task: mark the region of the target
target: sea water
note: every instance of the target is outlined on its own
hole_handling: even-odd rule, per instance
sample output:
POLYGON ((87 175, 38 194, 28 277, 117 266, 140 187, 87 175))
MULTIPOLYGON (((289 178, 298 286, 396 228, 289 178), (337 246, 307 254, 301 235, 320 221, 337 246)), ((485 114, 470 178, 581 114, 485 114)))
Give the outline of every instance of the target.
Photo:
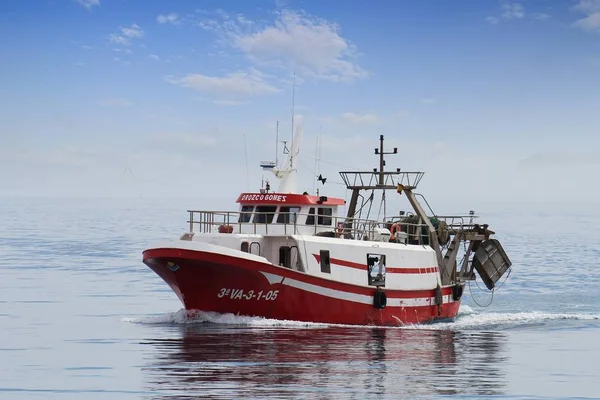
POLYGON ((205 313, 187 314, 168 286, 141 262, 141 251, 156 241, 175 238, 186 230, 186 209, 198 204, 191 200, 125 199, 65 199, 1 198, 0 207, 0 399, 180 399, 203 398, 226 399, 378 399, 459 397, 464 398, 600 398, 600 245, 600 213, 592 208, 577 206, 496 205, 479 210, 503 244, 513 263, 511 274, 493 296, 479 280, 466 288, 462 307, 456 322, 396 328, 348 327, 205 313))

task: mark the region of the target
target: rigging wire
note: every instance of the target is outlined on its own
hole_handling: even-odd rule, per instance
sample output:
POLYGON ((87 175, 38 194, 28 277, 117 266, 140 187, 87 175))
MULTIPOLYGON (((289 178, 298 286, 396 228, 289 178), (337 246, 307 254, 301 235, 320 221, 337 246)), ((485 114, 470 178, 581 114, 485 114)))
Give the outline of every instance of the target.
POLYGON ((377 221, 380 218, 382 209, 383 207, 384 215, 384 220, 385 218, 385 205, 386 201, 385 196, 385 191, 383 191, 381 199, 380 205, 377 216, 377 221))
POLYGON ((368 199, 369 203, 369 208, 367 213, 367 217, 364 219, 369 219, 371 210, 372 208, 374 197, 374 190, 372 190, 372 192, 368 199))
MULTIPOLYGON (((337 163, 326 161, 322 159, 319 158, 318 161, 321 162, 332 165, 342 167, 351 169, 356 170, 361 170, 358 168, 354 167, 337 163)), ((314 157, 304 156, 299 156, 299 158, 305 158, 311 160, 315 160, 318 158, 314 157)))
MULTIPOLYGON (((302 162, 302 160, 298 160, 300 164, 301 165, 305 168, 312 174, 316 177, 318 177, 318 176, 312 169, 302 162)), ((331 178, 327 178, 327 182, 330 183, 346 186, 344 183, 338 181, 332 180, 329 179, 331 178)))
MULTIPOLYGON (((480 305, 475 299, 472 294, 471 285, 471 281, 469 281, 469 291, 472 299, 474 303, 480 307, 484 308, 489 306, 492 304, 495 291, 500 289, 506 282, 511 274, 512 270, 512 268, 508 270, 508 274, 506 276, 504 280, 498 287, 494 287, 491 291, 491 296, 490 300, 488 304, 484 306, 480 305)), ((475 284, 480 291, 485 292, 484 288, 483 290, 475 281, 475 284)))

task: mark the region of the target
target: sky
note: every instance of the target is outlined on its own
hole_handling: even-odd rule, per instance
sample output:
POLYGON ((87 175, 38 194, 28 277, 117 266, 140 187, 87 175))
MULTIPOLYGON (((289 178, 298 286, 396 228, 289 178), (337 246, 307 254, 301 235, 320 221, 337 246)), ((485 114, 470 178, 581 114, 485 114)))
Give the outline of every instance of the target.
POLYGON ((388 148, 398 147, 398 155, 387 156, 387 167, 426 172, 418 191, 438 202, 530 201, 600 201, 597 179, 600 162, 600 0, 452 1, 266 1, 3 0, 0 4, 0 81, 0 196, 183 197, 234 201, 241 191, 257 191, 269 175, 258 167, 261 160, 275 159, 277 121, 280 140, 292 140, 292 121, 303 128, 298 190, 346 197, 339 170, 371 170, 379 165, 373 150, 383 134, 388 148), (325 185, 315 182, 319 172, 329 179, 325 185))

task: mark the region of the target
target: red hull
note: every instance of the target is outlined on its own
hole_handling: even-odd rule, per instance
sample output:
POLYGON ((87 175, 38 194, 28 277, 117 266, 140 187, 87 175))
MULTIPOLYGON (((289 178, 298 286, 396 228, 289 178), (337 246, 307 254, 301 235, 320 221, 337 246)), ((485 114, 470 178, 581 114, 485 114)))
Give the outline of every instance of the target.
POLYGON ((168 248, 147 249, 143 254, 143 262, 156 272, 174 291, 187 309, 287 320, 337 324, 366 325, 397 325, 432 322, 436 320, 455 318, 460 306, 460 300, 454 301, 452 295, 452 287, 442 287, 443 303, 439 308, 435 303, 435 290, 406 291, 385 289, 388 305, 381 310, 373 306, 374 288, 348 284, 316 277, 274 265, 207 252, 168 248))

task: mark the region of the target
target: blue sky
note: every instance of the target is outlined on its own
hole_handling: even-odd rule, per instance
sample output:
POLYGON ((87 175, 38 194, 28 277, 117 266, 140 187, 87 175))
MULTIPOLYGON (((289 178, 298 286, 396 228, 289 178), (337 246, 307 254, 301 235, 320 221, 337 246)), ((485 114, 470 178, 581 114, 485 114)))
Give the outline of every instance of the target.
POLYGON ((366 170, 378 165, 372 150, 383 133, 390 147, 399 146, 401 155, 388 159, 388 166, 427 171, 421 190, 437 199, 514 200, 517 189, 526 201, 568 200, 570 194, 556 186, 574 187, 578 200, 599 201, 600 193, 593 184, 600 169, 600 0, 581 0, 364 2, 332 1, 249 1, 5 0, 0 3, 1 73, 3 89, 0 93, 0 195, 129 196, 171 196, 202 197, 209 191, 233 199, 240 191, 259 188, 263 172, 256 166, 260 160, 273 158, 276 120, 280 122, 280 139, 291 137, 292 84, 295 73, 295 113, 304 130, 300 190, 312 190, 316 172, 327 174, 331 183, 325 190, 341 196, 338 173, 341 165, 366 170), (316 138, 321 139, 321 163, 315 166, 316 138))

